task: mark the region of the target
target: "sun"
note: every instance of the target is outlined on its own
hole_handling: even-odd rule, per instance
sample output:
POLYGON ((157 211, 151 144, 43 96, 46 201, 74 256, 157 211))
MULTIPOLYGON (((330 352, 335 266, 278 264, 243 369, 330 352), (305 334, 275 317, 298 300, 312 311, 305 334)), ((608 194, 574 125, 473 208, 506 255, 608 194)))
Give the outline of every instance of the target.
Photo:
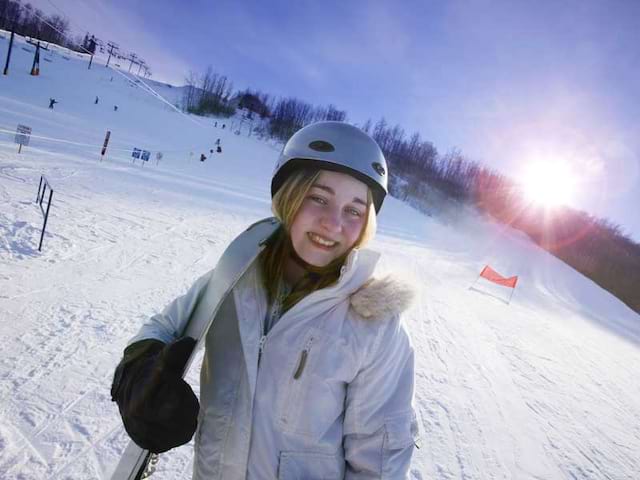
POLYGON ((529 201, 548 207, 552 207, 569 204, 574 199, 576 180, 576 176, 569 166, 565 163, 558 161, 536 161, 529 164, 521 178, 522 187, 526 196, 529 201))

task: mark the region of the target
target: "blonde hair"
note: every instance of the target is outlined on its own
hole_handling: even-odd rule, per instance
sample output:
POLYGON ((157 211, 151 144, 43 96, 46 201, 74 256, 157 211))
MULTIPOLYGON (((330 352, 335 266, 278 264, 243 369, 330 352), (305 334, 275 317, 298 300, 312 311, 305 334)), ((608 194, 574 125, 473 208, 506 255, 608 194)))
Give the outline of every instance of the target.
MULTIPOLYGON (((260 259, 263 277, 263 282, 269 302, 272 303, 277 293, 278 285, 283 277, 285 262, 295 253, 290 238, 290 230, 296 215, 305 198, 312 186, 321 174, 322 170, 311 168, 301 168, 291 174, 273 197, 272 204, 272 211, 282 225, 261 254, 260 259)), ((338 280, 340 273, 340 269, 350 252, 355 248, 359 248, 367 244, 374 237, 377 225, 375 209, 373 203, 373 197, 369 188, 367 194, 366 220, 358 239, 349 250, 326 266, 315 268, 311 274, 307 274, 295 287, 283 302, 282 311, 286 311, 311 292, 330 286, 338 280)))

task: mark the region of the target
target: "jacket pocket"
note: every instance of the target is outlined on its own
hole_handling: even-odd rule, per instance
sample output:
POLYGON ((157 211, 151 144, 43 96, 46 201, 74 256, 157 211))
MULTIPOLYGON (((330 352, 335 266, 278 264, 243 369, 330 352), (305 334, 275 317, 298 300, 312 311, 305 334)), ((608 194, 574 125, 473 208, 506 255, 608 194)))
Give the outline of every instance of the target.
POLYGON ((312 373, 314 365, 315 349, 320 340, 320 332, 314 328, 303 337, 301 342, 291 350, 290 363, 284 371, 286 386, 280 401, 279 418, 280 426, 284 431, 302 433, 310 433, 301 428, 305 432, 300 432, 299 418, 303 413, 305 403, 305 397, 312 385, 312 373))
POLYGON ((341 389, 340 379, 336 377, 337 363, 341 360, 340 349, 334 346, 332 351, 327 353, 328 346, 325 332, 314 328, 299 340, 296 347, 292 348, 288 365, 283 371, 282 389, 279 397, 278 414, 278 427, 284 432, 319 439, 342 413, 344 401, 344 393, 341 389))
POLYGON ((280 453, 280 458, 278 472, 278 480, 336 480, 344 478, 345 462, 343 456, 339 454, 330 454, 310 452, 293 452, 285 451, 280 453))
POLYGON ((399 450, 404 449, 412 445, 417 445, 419 438, 419 427, 415 412, 413 410, 388 416, 385 419, 385 431, 384 450, 399 450))

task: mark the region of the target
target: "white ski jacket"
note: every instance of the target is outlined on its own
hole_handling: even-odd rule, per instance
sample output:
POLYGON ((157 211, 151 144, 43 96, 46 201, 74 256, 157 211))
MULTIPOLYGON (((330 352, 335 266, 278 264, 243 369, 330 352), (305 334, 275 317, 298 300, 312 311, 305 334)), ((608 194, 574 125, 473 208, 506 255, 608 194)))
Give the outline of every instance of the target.
MULTIPOLYGON (((267 334, 263 335, 264 321, 268 306, 257 262, 250 267, 224 302, 207 336, 200 388, 201 410, 195 439, 194 480, 279 479, 403 479, 407 477, 418 428, 412 405, 414 389, 414 353, 408 336, 399 319, 399 314, 408 304, 411 292, 389 279, 375 280, 372 276, 379 254, 366 250, 353 250, 343 267, 337 284, 309 295, 284 314, 267 334)), ((193 311, 208 282, 210 272, 195 282, 186 294, 170 303, 162 313, 152 317, 130 342, 152 337, 167 342, 174 340, 193 311)))

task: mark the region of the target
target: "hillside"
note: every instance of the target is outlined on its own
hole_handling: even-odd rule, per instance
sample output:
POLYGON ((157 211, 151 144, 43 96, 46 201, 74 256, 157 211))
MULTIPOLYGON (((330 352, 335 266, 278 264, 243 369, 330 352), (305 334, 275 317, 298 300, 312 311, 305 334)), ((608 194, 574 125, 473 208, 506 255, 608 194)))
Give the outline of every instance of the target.
MULTIPOLYGON (((0 479, 108 478, 127 440, 109 393, 112 374, 125 344, 144 319, 185 290, 196 277, 213 267, 227 243, 251 222, 270 214, 268 182, 279 151, 276 146, 214 127, 213 120, 182 115, 118 73, 97 64, 89 71, 85 60, 51 52, 38 78, 27 75, 33 56, 18 44, 14 49, 10 76, 0 76, 0 334, 3 339, 0 375, 0 479), (42 253, 36 251, 42 215, 33 202, 42 173, 55 191, 42 253), (13 139, 17 124, 31 126, 31 143, 18 154, 13 139), (152 160, 146 165, 130 162, 134 146, 152 151, 152 160), (199 163, 199 153, 209 151, 219 137, 224 151, 199 163), (108 154, 101 162, 100 151, 106 130, 112 131, 108 154), (60 102, 48 110, 49 97, 60 102), (157 166, 155 152, 164 152, 157 166)), ((414 286, 417 300, 405 317, 417 354, 416 404, 423 432, 422 445, 413 458, 412 479, 635 479, 640 469, 640 374, 640 317, 620 301, 531 242, 524 235, 466 212, 428 217, 391 197, 381 211, 378 236, 371 247, 383 253, 379 274, 392 273, 414 286), (511 304, 505 302, 509 292, 476 279, 487 263, 503 274, 520 276, 511 304)), ((190 479, 192 444, 162 456, 154 479, 190 479)), ((179 89, 156 84, 152 87, 173 104, 179 89)), ((198 368, 190 370, 188 380, 197 390, 198 368)), ((0 55, 4 56, 8 39, 0 39, 0 55)))

